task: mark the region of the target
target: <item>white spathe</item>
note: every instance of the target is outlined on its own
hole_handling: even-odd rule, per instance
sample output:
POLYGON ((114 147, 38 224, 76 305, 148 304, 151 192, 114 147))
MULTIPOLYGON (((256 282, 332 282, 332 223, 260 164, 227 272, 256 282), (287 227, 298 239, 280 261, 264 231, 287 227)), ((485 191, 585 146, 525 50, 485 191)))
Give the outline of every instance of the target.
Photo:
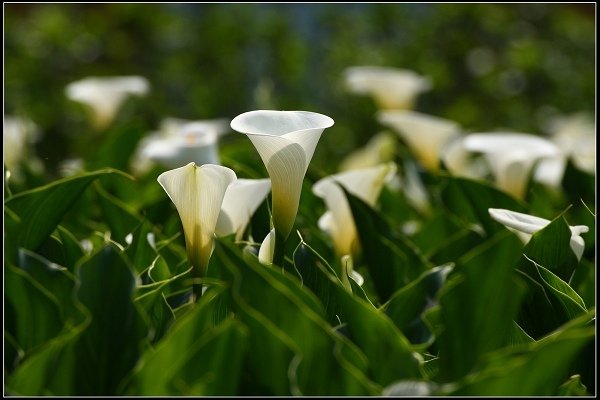
POLYGON ((271 265, 273 262, 274 253, 275 249, 275 239, 276 241, 275 229, 272 229, 267 235, 263 241, 259 249, 258 258, 259 262, 264 265, 271 265))
POLYGON ((430 79, 410 70, 396 68, 375 66, 356 66, 347 68, 344 72, 344 79, 347 90, 352 93, 372 96, 379 107, 383 109, 412 109, 418 95, 431 89, 432 85, 430 79))
POLYGON ((203 120, 191 121, 173 118, 167 118, 161 122, 160 130, 143 139, 138 147, 137 153, 132 162, 132 168, 139 173, 145 172, 150 166, 150 162, 156 162, 168 168, 175 168, 185 165, 191 161, 198 165, 209 164, 220 164, 218 153, 218 143, 220 136, 229 130, 229 121, 225 119, 203 120))
POLYGON ((303 179, 318 142, 324 129, 332 126, 335 122, 330 117, 313 112, 299 111, 286 111, 259 110, 243 113, 234 118, 231 123, 231 128, 241 133, 246 134, 255 147, 264 163, 271 179, 272 189, 272 206, 273 224, 278 237, 287 238, 293 226, 298 209, 303 179))
MULTIPOLYGON (((533 234, 548 225, 551 221, 546 219, 526 214, 504 209, 489 208, 488 211, 491 217, 498 222, 504 225, 513 232, 527 244, 533 234)), ((578 225, 576 226, 570 226, 571 233, 570 246, 579 261, 584 251, 585 244, 583 239, 580 235, 589 231, 588 227, 584 225, 578 225)))
POLYGON ((390 132, 383 131, 378 133, 370 139, 366 145, 352 152, 341 161, 339 168, 340 171, 346 171, 371 167, 386 162, 392 161, 395 155, 397 138, 390 132))
POLYGON ((496 186, 518 198, 524 197, 527 184, 534 164, 542 158, 554 157, 560 153, 558 147, 550 141, 538 136, 523 133, 503 132, 494 132, 490 133, 474 133, 467 136, 463 142, 466 149, 473 152, 484 153, 494 176, 496 186))
POLYGON ((379 122, 393 129, 406 142, 408 146, 422 165, 430 171, 437 171, 439 168, 439 161, 442 153, 442 149, 449 140, 461 134, 461 127, 456 123, 449 120, 413 111, 405 110, 391 110, 387 111, 381 111, 376 115, 379 122))
POLYGON ((184 231, 187 252, 190 263, 193 267, 193 273, 197 276, 205 276, 209 261, 213 248, 213 239, 218 218, 227 187, 236 179, 236 175, 231 169, 222 166, 209 164, 198 167, 193 162, 188 165, 162 173, 157 179, 175 205, 181 219, 184 231))
POLYGON ((240 240, 243 233, 252 216, 256 210, 264 200, 271 188, 271 183, 269 179, 238 179, 230 184, 225 194, 218 219, 215 232, 217 236, 225 236, 236 233, 236 240, 240 240))
POLYGON ((328 210, 318 221, 318 226, 332 238, 336 252, 341 257, 356 254, 358 243, 358 236, 352 213, 347 199, 340 185, 344 187, 347 191, 356 196, 371 206, 374 206, 385 183, 393 177, 396 171, 396 165, 391 162, 374 167, 340 173, 323 178, 313 185, 313 193, 324 200, 328 210))
POLYGON ((65 92, 69 99, 82 103, 90 107, 93 113, 93 122, 96 128, 101 129, 106 127, 113 120, 119 109, 127 97, 131 95, 143 96, 149 92, 150 85, 144 77, 138 76, 117 76, 113 77, 90 77, 71 83, 66 87, 65 92))

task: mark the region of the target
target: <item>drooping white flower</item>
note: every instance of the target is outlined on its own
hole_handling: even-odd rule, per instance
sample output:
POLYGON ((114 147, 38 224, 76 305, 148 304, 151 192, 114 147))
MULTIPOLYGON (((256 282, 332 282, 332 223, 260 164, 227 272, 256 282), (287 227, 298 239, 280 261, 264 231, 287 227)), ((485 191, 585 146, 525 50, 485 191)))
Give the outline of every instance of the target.
POLYGON ((386 67, 370 66, 356 66, 347 68, 344 72, 344 78, 347 89, 352 93, 372 96, 380 108, 385 109, 412 109, 416 98, 420 94, 430 89, 432 85, 430 79, 410 70, 386 67))
POLYGON ((361 199, 369 205, 374 206, 385 182, 392 178, 396 171, 396 166, 393 162, 374 167, 340 173, 323 178, 313 185, 313 193, 324 200, 328 210, 319 220, 319 227, 327 233, 332 239, 337 253, 340 257, 355 254, 358 247, 358 236, 352 213, 347 199, 340 185, 344 187, 347 191, 361 199))
POLYGON ((278 237, 287 238, 293 226, 298 209, 302 183, 309 164, 321 135, 324 130, 335 123, 332 119, 324 115, 316 113, 303 111, 284 111, 258 110, 240 114, 231 121, 231 127, 236 131, 246 134, 255 147, 264 163, 271 179, 272 189, 272 210, 273 224, 278 237))
MULTIPOLYGON (((504 225, 518 236, 526 244, 534 233, 542 229, 552 221, 546 219, 530 215, 503 209, 497 209, 491 208, 488 210, 491 217, 498 222, 504 225)), ((579 261, 581 259, 585 246, 584 240, 580 235, 589 231, 588 227, 584 225, 579 225, 575 226, 570 226, 571 233, 570 246, 579 261)))
POLYGON ((541 160, 537 166, 535 172, 534 179, 548 185, 556 187, 560 186, 564 173, 568 158, 570 157, 578 168, 591 174, 595 174, 596 164, 596 131, 594 123, 590 116, 584 113, 578 113, 573 115, 557 117, 550 120, 546 129, 551 134, 550 138, 559 148, 560 154, 554 157, 541 160))
POLYGON ((90 107, 92 114, 94 126, 98 129, 102 129, 109 125, 114 118, 122 104, 128 96, 133 95, 141 96, 147 94, 150 86, 147 80, 140 76, 119 76, 115 77, 90 77, 71 83, 66 87, 65 92, 69 99, 82 103, 90 107))
POLYGON ((348 155, 341 161, 339 169, 341 171, 347 171, 357 169, 372 167, 382 163, 392 161, 395 155, 396 147, 396 139, 391 133, 385 132, 380 132, 371 138, 365 146, 356 150, 348 155))
POLYGON ((225 236, 236 233, 236 240, 240 240, 243 233, 251 217, 259 206, 264 200, 271 188, 271 183, 269 179, 238 179, 230 184, 225 194, 218 219, 215 232, 217 236, 225 236))
POLYGON ((467 150, 484 154, 491 168, 497 186, 501 189, 518 198, 524 198, 527 183, 534 165, 539 159, 559 155, 559 149, 551 142, 541 137, 529 134, 519 133, 507 133, 495 132, 493 133, 474 133, 467 136, 464 140, 464 145, 467 150))
POLYGON ((171 118, 163 120, 159 131, 143 139, 138 147, 137 153, 132 160, 132 168, 139 174, 144 172, 151 166, 151 162, 156 162, 168 168, 176 168, 191 162, 201 165, 206 164, 219 164, 218 147, 218 141, 221 135, 229 130, 229 121, 225 119, 191 121, 171 118))
POLYGON ((379 122, 394 129, 407 144, 418 160, 427 170, 435 172, 439 169, 439 162, 442 152, 443 147, 453 138, 461 135, 461 129, 459 125, 452 121, 408 110, 401 110, 397 111, 380 111, 377 116, 379 122))
POLYGON ((193 267, 192 274, 197 277, 205 276, 209 261, 213 248, 213 239, 218 218, 227 187, 236 179, 236 175, 231 169, 222 166, 209 164, 198 167, 192 162, 185 166, 162 173, 157 179, 175 205, 181 219, 184 231, 186 246, 189 262, 193 267))

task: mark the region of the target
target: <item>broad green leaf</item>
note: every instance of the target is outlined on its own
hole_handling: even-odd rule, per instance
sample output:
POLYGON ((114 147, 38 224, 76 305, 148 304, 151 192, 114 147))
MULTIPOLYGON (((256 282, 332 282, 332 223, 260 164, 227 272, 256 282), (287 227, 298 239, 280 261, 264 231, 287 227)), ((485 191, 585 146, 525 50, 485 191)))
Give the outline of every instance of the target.
POLYGON ((81 283, 77 292, 78 299, 90 312, 92 319, 89 325, 79 338, 77 345, 78 364, 75 372, 77 388, 76 393, 80 395, 116 395, 121 382, 134 366, 139 356, 141 346, 148 336, 148 329, 133 300, 135 278, 123 255, 114 247, 109 245, 83 261, 76 270, 81 283))
POLYGON ((595 304, 596 300, 596 268, 595 263, 590 262, 586 259, 582 259, 575 270, 573 275, 569 282, 569 284, 581 297, 585 304, 588 306, 595 304))
POLYGON ((508 343, 510 331, 518 310, 524 287, 516 281, 513 269, 520 254, 520 241, 513 235, 508 232, 502 232, 459 259, 453 272, 450 276, 447 284, 439 294, 442 321, 444 328, 436 342, 439 346, 440 366, 440 377, 445 381, 455 380, 469 373, 481 357, 487 353, 502 347, 508 343))
POLYGON ((15 230, 7 233, 14 236, 16 246, 35 251, 54 230, 64 216, 89 185, 96 179, 102 176, 114 174, 126 176, 123 172, 111 169, 105 169, 93 172, 86 173, 56 181, 44 186, 17 194, 5 202, 5 207, 20 218, 20 222, 16 225, 15 230))
POLYGON ((159 396, 188 395, 234 395, 243 353, 244 337, 240 324, 231 320, 218 321, 218 303, 216 299, 222 295, 223 289, 213 289, 206 292, 197 304, 183 317, 179 319, 158 343, 155 349, 149 348, 142 356, 129 385, 131 394, 159 396), (229 362, 231 370, 227 371, 229 362))
MULTIPOLYGON (((220 273, 220 277, 230 288, 235 311, 244 321, 242 304, 255 310, 273 323, 294 342, 300 353, 288 362, 294 360, 292 376, 292 387, 298 389, 292 394, 299 395, 349 395, 374 394, 373 385, 362 375, 365 368, 364 355, 348 341, 331 330, 324 319, 324 312, 321 307, 318 313, 310 303, 314 302, 318 303, 313 294, 300 287, 300 283, 279 268, 260 265, 257 260, 250 258, 244 259, 241 251, 229 243, 218 240, 213 257, 221 262, 213 271, 220 273), (309 303, 305 302, 309 299, 314 299, 309 303)), ((249 343, 250 348, 254 345, 249 343)))
POLYGON ((415 245, 409 242, 407 238, 397 235, 387 221, 374 210, 360 199, 345 191, 356 225, 361 245, 363 258, 368 268, 381 302, 386 302, 394 292, 418 277, 423 272, 433 267, 422 255, 415 245))
POLYGON ((394 323, 412 343, 424 343, 430 340, 431 335, 420 316, 428 309, 437 304, 436 296, 438 291, 444 283, 446 277, 453 267, 449 266, 440 266, 425 272, 417 279, 396 292, 387 303, 382 306, 382 310, 387 314, 394 323))
POLYGON ((577 396, 588 396, 589 394, 587 389, 585 385, 581 381, 581 375, 573 375, 564 383, 558 388, 555 394, 558 396, 570 397, 577 396))
POLYGON ((111 238, 120 244, 125 245, 127 235, 131 233, 143 223, 142 218, 136 215, 134 211, 128 209, 127 204, 110 194, 97 182, 94 185, 98 198, 98 202, 102 210, 103 217, 111 231, 111 238))
POLYGON ((54 338, 62 331, 65 322, 61 307, 54 295, 40 284, 24 270, 6 264, 4 268, 5 306, 5 329, 15 340, 19 348, 28 353, 54 338))
POLYGON ((540 341, 525 345, 501 350, 489 355, 478 370, 467 376, 455 385, 450 385, 439 394, 458 396, 548 396, 553 395, 566 376, 570 366, 583 347, 595 337, 595 328, 589 325, 590 319, 595 316, 595 311, 584 315, 557 330, 540 341))
POLYGON ((155 343, 162 338, 167 331, 171 323, 174 319, 174 313, 168 304, 164 295, 161 287, 135 300, 136 302, 144 312, 145 311, 150 331, 151 341, 155 343))
POLYGON ((504 228, 489 217, 488 208, 500 208, 512 210, 518 212, 526 212, 525 205, 516 199, 500 190, 485 182, 456 177, 444 176, 442 179, 441 198, 443 203, 447 210, 455 216, 462 220, 469 226, 475 224, 481 226, 488 236, 491 236, 504 228))
POLYGON ((56 231, 57 235, 61 242, 64 254, 65 259, 65 263, 63 266, 73 273, 75 269, 75 266, 84 255, 84 252, 79 242, 72 233, 65 228, 59 225, 56 231))

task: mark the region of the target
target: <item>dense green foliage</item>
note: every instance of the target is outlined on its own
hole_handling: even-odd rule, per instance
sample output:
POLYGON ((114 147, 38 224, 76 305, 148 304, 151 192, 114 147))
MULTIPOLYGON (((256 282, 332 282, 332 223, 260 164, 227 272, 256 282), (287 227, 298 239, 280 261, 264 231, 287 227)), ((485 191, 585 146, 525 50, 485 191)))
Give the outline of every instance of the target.
MULTIPOLYGON (((416 109, 460 122, 468 132, 504 127, 541 134, 548 116, 593 110, 595 86, 595 9, 592 5, 542 4, 276 4, 115 4, 61 5, 7 4, 5 10, 5 113, 26 116, 36 122, 43 136, 28 153, 39 156, 44 169, 35 168, 27 158, 20 161, 21 175, 4 180, 4 367, 6 395, 127 395, 134 396, 233 395, 562 396, 596 394, 595 334, 595 177, 569 161, 559 189, 530 181, 525 199, 515 199, 487 182, 422 170, 401 139, 393 156, 403 179, 409 164, 416 168, 430 199, 427 211, 414 206, 401 187, 385 186, 375 209, 346 191, 363 251, 353 265, 366 281, 360 286, 346 275, 330 239, 317 226, 325 205, 311 190, 317 180, 337 170, 340 160, 382 129, 374 117, 377 108, 370 98, 348 94, 342 87, 342 72, 347 66, 374 64, 409 68, 431 77, 435 87, 420 97, 416 109), (144 136, 168 116, 193 119, 231 117, 251 109, 311 110, 331 116, 336 124, 325 131, 305 178, 295 228, 286 243, 284 265, 261 265, 254 254, 269 231, 270 197, 261 204, 239 243, 231 236, 217 239, 204 283, 207 289, 197 303, 190 302, 192 282, 179 215, 155 178, 166 169, 157 165, 140 175, 132 169, 133 152, 144 136), (93 130, 82 106, 65 98, 64 85, 88 75, 143 75, 152 83, 148 97, 129 98, 107 129, 93 130), (525 244, 488 214, 488 208, 505 208, 553 220, 525 244), (569 225, 588 225, 581 261, 571 252, 569 225), (61 160, 75 157, 83 159, 83 169, 68 177, 61 174, 61 160), (486 62, 472 66, 479 53, 486 62)), ((230 133, 220 141, 220 160, 241 178, 267 177, 259 156, 245 135, 230 133)))

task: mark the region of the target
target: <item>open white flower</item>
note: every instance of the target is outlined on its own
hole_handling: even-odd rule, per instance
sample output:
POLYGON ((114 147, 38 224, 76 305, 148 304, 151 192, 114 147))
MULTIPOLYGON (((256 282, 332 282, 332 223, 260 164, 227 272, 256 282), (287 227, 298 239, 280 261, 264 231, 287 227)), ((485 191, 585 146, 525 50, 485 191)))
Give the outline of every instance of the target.
POLYGON ((198 167, 193 162, 188 165, 162 173, 157 179, 175 205, 181 219, 184 231, 187 252, 189 261, 193 268, 191 273, 195 277, 205 277, 209 260, 213 250, 213 239, 218 218, 227 187, 236 179, 236 175, 231 169, 222 166, 209 164, 198 167))
POLYGON ((113 120, 119 109, 127 97, 131 95, 137 95, 139 96, 147 94, 150 85, 146 79, 140 76, 119 76, 117 77, 90 77, 71 83, 67 86, 65 91, 68 98, 72 100, 85 104, 90 107, 93 113, 93 123, 97 129, 105 128, 113 120))
POLYGON ((533 166, 539 159, 559 155, 559 149, 551 142, 541 137, 529 134, 519 133, 505 133, 495 132, 493 133, 474 133, 467 136, 464 141, 464 146, 468 151, 484 153, 494 175, 496 186, 518 198, 524 198, 526 188, 533 166))
POLYGON ((271 188, 271 183, 269 179, 238 179, 229 185, 225 194, 218 219, 215 232, 217 236, 225 236, 236 233, 236 240, 240 240, 243 233, 251 217, 259 206, 264 200, 271 188))
POLYGON ((541 160, 536 168, 534 178, 539 181, 548 185, 556 187, 560 186, 564 173, 568 158, 570 157, 578 168, 591 174, 595 174, 596 164, 596 131, 593 119, 588 115, 584 113, 578 113, 573 115, 557 117, 550 120, 547 129, 551 135, 550 139, 557 145, 561 152, 560 154, 554 157, 541 160))
POLYGON ((303 111, 284 111, 258 110, 241 114, 232 120, 231 126, 234 130, 246 134, 255 147, 264 163, 271 179, 272 187, 272 209, 273 223, 277 236, 285 240, 288 236, 293 226, 298 208, 303 179, 318 142, 323 131, 335 123, 332 119, 324 115, 316 113, 303 111))
MULTIPOLYGON (((551 221, 539 217, 503 209, 498 209, 490 208, 488 210, 491 217, 498 222, 504 225, 518 236, 524 243, 528 242, 533 234, 548 225, 551 221)), ((584 240, 580 235, 589 231, 588 227, 584 225, 579 225, 575 226, 570 226, 571 233, 570 246, 579 261, 581 259, 585 246, 584 240)))
POLYGON ((396 139, 392 133, 384 132, 380 132, 371 138, 365 146, 356 150, 348 155, 341 161, 339 169, 341 171, 346 171, 370 167, 393 160, 396 150, 396 139))
POLYGON ((379 122, 394 129, 407 144, 421 164, 427 169, 434 172, 439 169, 439 162, 442 152, 443 147, 453 138, 461 135, 461 129, 459 125, 452 121, 412 111, 404 110, 397 111, 380 111, 377 116, 379 122))
POLYGON ((344 78, 347 89, 351 92, 357 94, 371 95, 374 99, 379 107, 383 109, 412 109, 417 96, 431 88, 431 81, 427 78, 409 70, 386 67, 370 66, 357 66, 347 68, 344 72, 344 78))
POLYGON ((201 165, 206 164, 219 164, 218 143, 220 136, 229 130, 229 120, 223 119, 190 121, 172 118, 163 120, 159 131, 143 139, 138 147, 137 153, 132 160, 132 167, 138 174, 144 172, 151 166, 151 162, 156 162, 168 168, 176 168, 191 162, 201 165))
POLYGON ((392 178, 396 171, 396 166, 393 162, 374 167, 340 173, 323 178, 313 185, 313 193, 324 200, 328 210, 319 220, 319 227, 327 233, 332 238, 337 254, 341 257, 347 255, 355 255, 358 248, 358 236, 352 213, 347 199, 340 185, 344 187, 347 191, 361 199, 369 205, 374 206, 385 182, 392 178))

